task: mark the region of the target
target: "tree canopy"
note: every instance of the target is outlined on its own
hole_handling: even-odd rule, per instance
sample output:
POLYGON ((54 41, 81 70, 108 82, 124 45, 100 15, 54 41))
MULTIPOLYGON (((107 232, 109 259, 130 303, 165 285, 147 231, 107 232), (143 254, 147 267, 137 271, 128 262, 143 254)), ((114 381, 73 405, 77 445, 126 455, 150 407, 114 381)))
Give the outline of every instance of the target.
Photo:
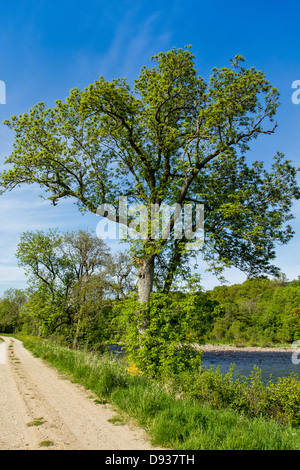
POLYGON ((262 71, 244 67, 244 58, 238 55, 225 67, 213 69, 208 84, 198 73, 195 67, 195 58, 189 47, 159 53, 153 57, 154 67, 143 67, 132 89, 125 79, 115 79, 110 82, 101 77, 82 91, 77 88, 72 89, 65 101, 58 100, 51 109, 41 102, 32 107, 28 112, 4 122, 15 132, 14 149, 5 162, 10 167, 1 173, 2 190, 11 190, 21 184, 38 184, 55 206, 61 198, 70 197, 75 199, 81 210, 89 210, 130 226, 135 216, 122 217, 119 205, 120 197, 127 198, 128 204, 143 204, 148 210, 148 237, 131 240, 132 255, 139 270, 138 279, 139 301, 148 301, 154 283, 158 264, 163 267, 164 291, 169 290, 175 277, 191 254, 187 247, 190 239, 184 235, 178 239, 174 234, 178 213, 171 211, 168 221, 169 237, 151 237, 150 222, 151 206, 159 211, 163 204, 183 208, 188 204, 204 204, 205 216, 205 238, 202 251, 213 272, 220 273, 225 266, 236 266, 250 275, 279 272, 271 263, 275 256, 275 243, 287 243, 293 235, 290 225, 292 201, 300 196, 296 180, 296 168, 280 153, 276 153, 271 170, 266 169, 262 160, 249 165, 246 160, 252 141, 262 134, 272 134, 278 125, 273 121, 279 104, 279 92, 269 82, 262 71), (115 209, 112 214, 108 207, 115 209))

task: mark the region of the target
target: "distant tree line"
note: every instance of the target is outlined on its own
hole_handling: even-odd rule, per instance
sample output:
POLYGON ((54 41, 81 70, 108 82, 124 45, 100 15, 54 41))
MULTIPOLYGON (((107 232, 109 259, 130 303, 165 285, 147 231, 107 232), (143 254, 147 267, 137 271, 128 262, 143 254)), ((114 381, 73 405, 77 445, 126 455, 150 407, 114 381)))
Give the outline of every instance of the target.
POLYGON ((288 282, 283 274, 281 277, 271 280, 263 277, 250 279, 241 284, 215 287, 210 293, 210 298, 218 302, 224 314, 213 322, 209 338, 229 342, 269 345, 273 343, 291 342, 300 339, 300 279, 288 282))

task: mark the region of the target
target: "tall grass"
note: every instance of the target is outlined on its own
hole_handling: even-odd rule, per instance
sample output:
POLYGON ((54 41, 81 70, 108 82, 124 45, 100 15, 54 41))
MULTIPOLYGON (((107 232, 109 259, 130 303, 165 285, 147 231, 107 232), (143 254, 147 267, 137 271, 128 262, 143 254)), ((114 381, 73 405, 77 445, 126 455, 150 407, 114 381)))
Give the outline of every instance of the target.
POLYGON ((259 417, 251 418, 234 410, 225 408, 217 409, 207 404, 202 404, 191 397, 178 397, 174 390, 169 391, 162 385, 145 377, 138 371, 128 367, 124 360, 117 361, 111 357, 105 356, 101 357, 81 351, 75 351, 44 341, 33 338, 21 338, 25 345, 33 354, 46 360, 62 372, 69 374, 72 380, 79 383, 96 394, 101 402, 107 401, 132 418, 147 431, 153 444, 171 449, 186 450, 291 450, 300 448, 300 429, 259 417))
POLYGON ((220 371, 220 367, 204 369, 201 373, 192 375, 188 373, 184 373, 177 377, 175 382, 178 390, 202 404, 206 403, 218 409, 228 407, 252 418, 262 416, 266 418, 271 418, 283 424, 289 424, 299 427, 300 423, 300 381, 298 377, 292 374, 286 377, 270 378, 268 382, 264 383, 261 379, 262 371, 255 366, 249 376, 244 376, 237 373, 234 379, 234 364, 228 373, 222 374, 220 371))

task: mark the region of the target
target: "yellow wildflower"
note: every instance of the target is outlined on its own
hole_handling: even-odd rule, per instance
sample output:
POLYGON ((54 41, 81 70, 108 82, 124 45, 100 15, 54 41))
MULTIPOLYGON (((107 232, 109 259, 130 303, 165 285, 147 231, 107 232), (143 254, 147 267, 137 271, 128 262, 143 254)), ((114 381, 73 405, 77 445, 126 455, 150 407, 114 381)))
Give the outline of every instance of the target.
POLYGON ((137 364, 132 363, 128 369, 129 372, 131 376, 133 376, 137 375, 141 373, 141 370, 135 365, 137 364))

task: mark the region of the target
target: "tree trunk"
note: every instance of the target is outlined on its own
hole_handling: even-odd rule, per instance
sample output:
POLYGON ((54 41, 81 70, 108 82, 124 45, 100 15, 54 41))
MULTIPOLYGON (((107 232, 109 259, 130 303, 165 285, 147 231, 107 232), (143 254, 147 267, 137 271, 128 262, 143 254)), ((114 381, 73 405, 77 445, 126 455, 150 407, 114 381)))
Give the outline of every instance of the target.
POLYGON ((154 270, 154 256, 144 259, 141 263, 139 272, 138 285, 138 301, 141 303, 149 301, 150 295, 152 291, 153 286, 154 270))
MULTIPOLYGON (((138 300, 141 304, 149 301, 153 286, 154 270, 154 256, 149 256, 151 257, 145 259, 141 261, 139 274, 138 281, 138 300)), ((148 325, 149 321, 149 317, 145 311, 145 315, 140 328, 140 332, 143 333, 146 329, 148 325)))

